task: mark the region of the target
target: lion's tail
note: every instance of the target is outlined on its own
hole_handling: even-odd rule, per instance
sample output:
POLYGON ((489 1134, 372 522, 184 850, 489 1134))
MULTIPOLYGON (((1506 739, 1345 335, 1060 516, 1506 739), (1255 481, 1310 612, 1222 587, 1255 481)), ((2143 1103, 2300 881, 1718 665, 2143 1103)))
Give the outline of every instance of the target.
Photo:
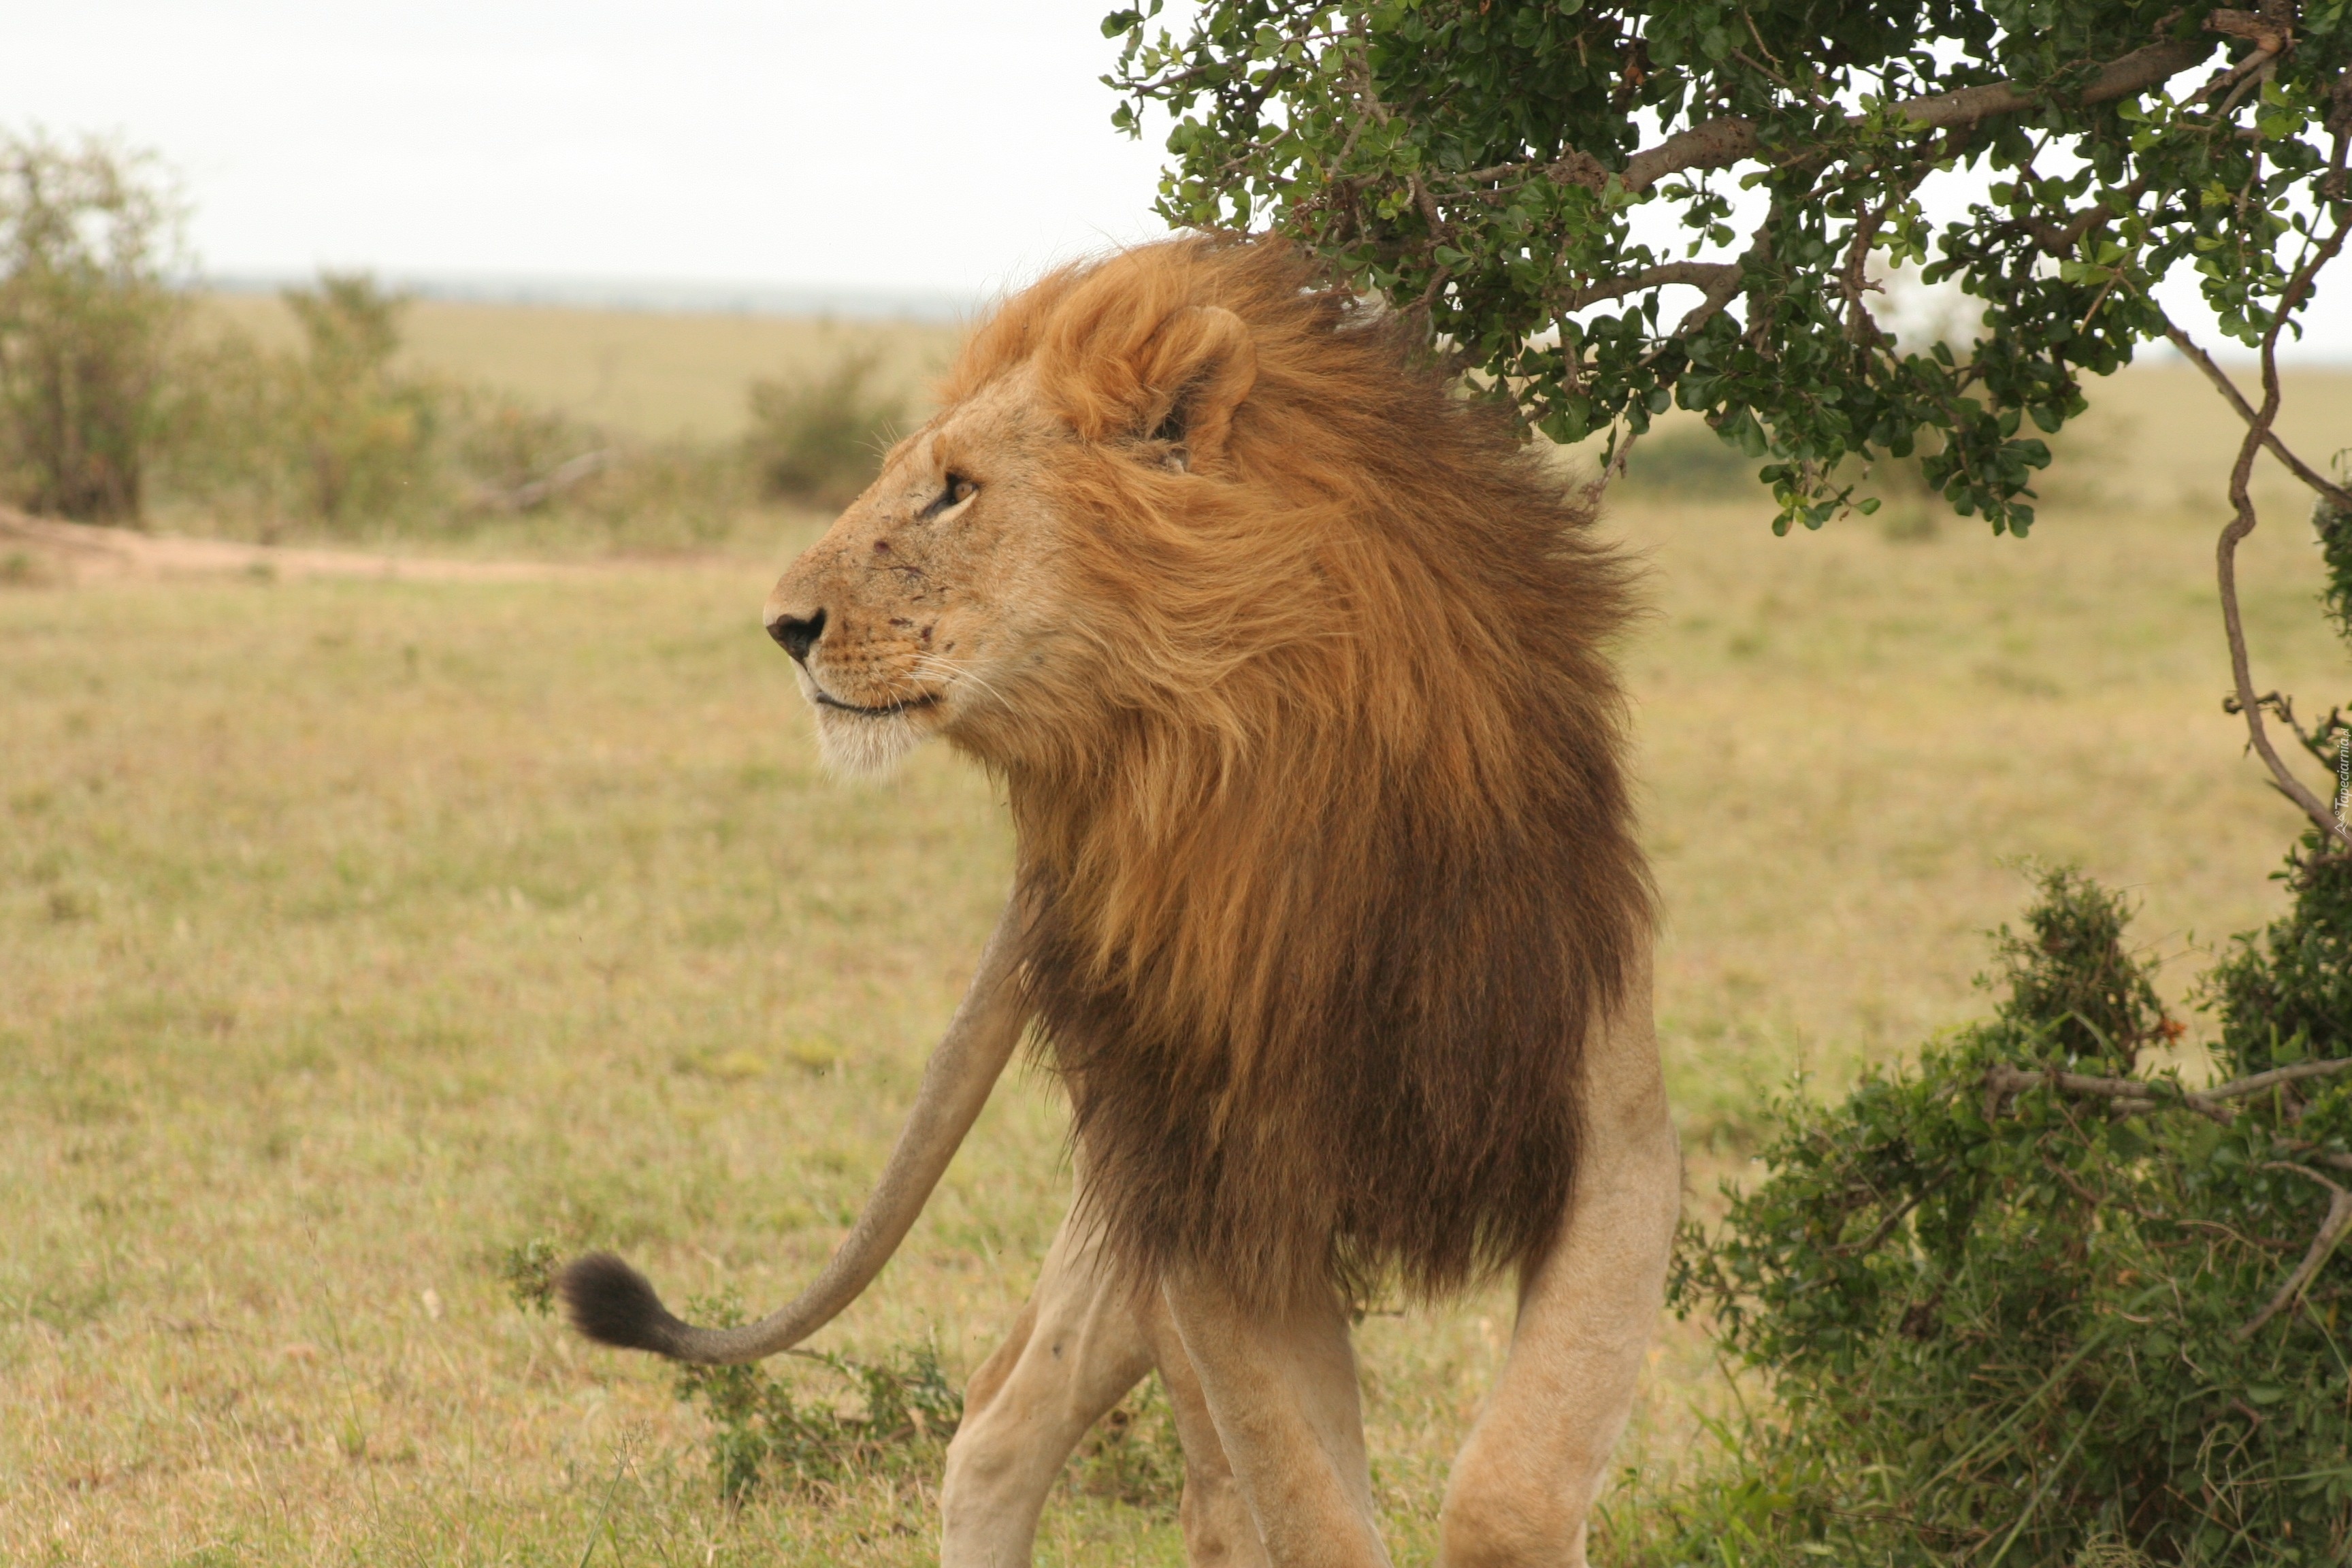
POLYGON ((1022 943, 1017 894, 984 948, 978 972, 944 1037, 928 1062, 916 1099, 889 1158, 854 1226, 815 1281, 786 1307, 753 1323, 724 1330, 688 1325, 667 1310, 647 1279, 616 1255, 601 1251, 575 1258, 559 1275, 556 1287, 574 1327, 589 1339, 618 1347, 650 1351, 676 1360, 709 1364, 751 1362, 788 1349, 821 1328, 862 1294, 904 1238, 977 1117, 1021 1037, 1028 1009, 1013 979, 1022 943))

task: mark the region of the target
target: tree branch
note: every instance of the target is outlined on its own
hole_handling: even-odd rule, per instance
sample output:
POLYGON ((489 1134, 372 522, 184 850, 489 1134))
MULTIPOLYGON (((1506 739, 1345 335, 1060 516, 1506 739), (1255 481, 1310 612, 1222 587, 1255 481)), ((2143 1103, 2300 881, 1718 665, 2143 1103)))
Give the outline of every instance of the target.
MULTIPOLYGON (((2105 64, 2081 90, 2076 100, 2086 107, 2134 95, 2201 62, 2211 53, 2213 45, 2202 40, 2152 44, 2105 64)), ((1897 105, 1898 111, 1919 127, 1945 129, 1971 124, 1994 116, 2018 111, 2036 105, 2045 89, 2028 92, 2004 81, 1956 90, 1897 105)))
POLYGON ((1760 144, 1755 122, 1743 117, 1719 117, 1669 137, 1656 147, 1632 155, 1620 175, 1626 190, 1642 193, 1667 175, 1687 170, 1726 166, 1755 153, 1760 144))
MULTIPOLYGON (((2210 355, 2156 306, 2168 342, 2207 377, 2249 427, 2257 423, 2257 413, 2210 355)), ((2271 429, 2263 429, 2263 447, 2303 483, 2348 512, 2352 512, 2352 493, 2325 479, 2284 445, 2271 429)))
POLYGON ((2296 1064, 2255 1074, 2198 1091, 2201 1098, 2210 1100, 2221 1100, 2248 1097, 2284 1084, 2312 1078, 2327 1077, 2352 1068, 2352 1058, 2333 1058, 2296 1064))
POLYGON ((2347 213, 2323 243, 2307 257, 2283 289, 2260 348, 2263 401, 2250 425, 2232 468, 2229 496, 2235 513, 2216 542, 2216 573, 2236 695, 2252 747, 2271 773, 2273 784, 2325 832, 2352 847, 2352 831, 2299 777, 2290 772, 2271 741, 2252 680, 2235 578, 2235 553, 2240 543, 2253 531, 2258 520, 2249 489, 2254 457, 2265 447, 2283 399, 2276 367, 2276 344, 2281 332, 2309 293, 2318 272, 2339 253, 2352 231, 2352 213, 2347 213))
POLYGON ((1769 239, 1760 227, 1758 235, 1738 262, 1729 267, 1730 276, 1719 279, 1706 289, 1703 300, 1684 316, 1672 333, 1673 340, 1685 340, 1724 310, 1738 293, 1748 262, 1769 260, 1770 254, 1769 239))
POLYGON ((1561 314, 1570 313, 1599 302, 1658 287, 1681 284, 1699 288, 1711 298, 1718 289, 1724 289, 1726 300, 1735 290, 1742 271, 1738 263, 1677 262, 1659 265, 1620 278, 1606 280, 1570 293, 1558 306, 1561 314))
MULTIPOLYGON (((1755 153, 1761 145, 1757 123, 1744 117, 1726 116, 1702 122, 1631 157, 1620 175, 1625 190, 1643 193, 1667 175, 1687 170, 1726 166, 1755 153)), ((2073 99, 2088 107, 2135 95, 2200 63, 2213 50, 2210 42, 2200 40, 2153 44, 2105 64, 2073 99)), ((1948 130, 1972 125, 1984 120, 2029 109, 2042 101, 2048 89, 2023 89, 2009 82, 1998 82, 1919 98, 1894 106, 1895 113, 1921 130, 1948 130)), ((1848 116, 1848 125, 1861 124, 1864 116, 1848 116)))
POLYGON ((2234 1337, 2242 1342, 2249 1339, 2269 1321, 2294 1303, 2328 1259, 2352 1224, 2352 1194, 2334 1182, 2299 1165, 2281 1164, 2276 1168, 2293 1170, 2326 1185, 2331 1194, 2327 1211, 2303 1259, 2263 1310, 2234 1331, 2234 1337))
MULTIPOLYGON (((2236 1120, 2237 1110, 2224 1102, 2246 1098, 2285 1084, 2352 1070, 2352 1057, 2295 1064, 2242 1078, 2201 1090, 2188 1090, 2164 1080, 2093 1076, 2053 1068, 2029 1069, 2000 1065, 1988 1070, 1985 1080, 1990 1106, 1997 1110, 2000 1099, 2040 1087, 2074 1095, 2108 1100, 2119 1113, 2139 1113, 2172 1104, 2228 1126, 2236 1120)), ((2323 1156, 2323 1163, 2335 1163, 2340 1158, 2352 1169, 2352 1156, 2323 1156)))
MULTIPOLYGON (((2227 1126, 2235 1120, 2236 1111, 2204 1099, 2192 1091, 2179 1090, 2177 1102, 2162 1092, 2169 1087, 2155 1080, 2099 1077, 2053 1069, 2032 1070, 1997 1065, 1989 1070, 1985 1079, 1990 1102, 1996 1107, 2002 1097, 2037 1088, 2049 1088, 2071 1094, 2107 1099, 2120 1113, 2144 1112, 2171 1102, 2227 1126)), ((2352 1068, 2352 1058, 2344 1064, 2352 1068)))

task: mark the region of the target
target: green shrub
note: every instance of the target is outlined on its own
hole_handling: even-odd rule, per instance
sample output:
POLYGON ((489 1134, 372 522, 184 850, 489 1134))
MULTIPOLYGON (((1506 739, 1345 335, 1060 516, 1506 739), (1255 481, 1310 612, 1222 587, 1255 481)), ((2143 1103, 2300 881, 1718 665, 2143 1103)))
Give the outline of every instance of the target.
MULTIPOLYGON (((961 1420, 962 1395, 948 1383, 931 1346, 899 1347, 879 1362, 862 1362, 830 1352, 793 1352, 792 1356, 824 1367, 862 1395, 863 1411, 852 1416, 824 1402, 804 1402, 791 1383, 757 1363, 720 1366, 678 1365, 675 1391, 681 1401, 700 1406, 712 1424, 709 1452, 721 1495, 734 1501, 768 1484, 803 1491, 839 1486, 866 1475, 902 1479, 935 1473, 946 1444, 961 1420)), ((723 1297, 691 1302, 693 1320, 731 1326, 743 1319, 739 1303, 723 1297)))
POLYGON ((2204 999, 2222 1017, 2222 1030, 2216 1055, 2236 1071, 2252 1072, 2320 1058, 2352 1057, 2352 857, 2332 848, 2315 827, 2307 830, 2278 876, 2294 889, 2295 900, 2287 915, 2260 933, 2242 934, 2208 978, 2204 999))
POLYGON ((750 395, 752 428, 745 439, 745 452, 765 497, 827 507, 844 506, 874 479, 882 456, 908 415, 903 399, 873 386, 878 360, 870 351, 845 352, 823 372, 754 383, 750 395))
POLYGON ((2000 972, 1994 981, 2007 989, 1997 1017, 2016 1050, 2074 1064, 2096 1064, 2103 1070, 2129 1071, 2142 1045, 2179 1037, 2180 1027, 2164 1016, 2145 963, 2128 952, 2123 942, 2130 913, 2122 900, 2069 868, 2043 874, 2040 900, 2027 911, 2023 934, 2004 926, 1991 935, 2000 972))
MULTIPOLYGON (((2337 1564, 2352 1551, 2352 1373, 2340 1331, 2352 1266, 2334 1247, 2352 1219, 2352 1081, 2333 1058, 2305 1062, 2297 1078, 2188 1090, 2177 1069, 2130 1076, 2135 1047, 2170 1034, 2124 936, 2119 901, 2076 876, 2055 873, 2021 934, 2000 933, 2007 991, 1993 1018, 1929 1046, 1916 1067, 1870 1074, 1839 1106, 1788 1101, 1760 1184, 1737 1198, 1717 1237, 1686 1233, 1672 1290, 1679 1310, 1711 1309, 1725 1347, 1771 1382, 1780 1414, 1748 1435, 1744 1464, 1784 1486, 1745 1560, 2044 1565, 2147 1559, 2179 1564, 2337 1564)), ((2343 906, 2305 893, 2291 921, 2343 941, 2343 906)), ((2305 974, 2274 970, 2276 994, 2302 996, 2305 974)), ((2278 950, 2246 947, 2249 973, 2278 950)))
POLYGON ((495 1257, 493 1267, 519 1310, 543 1317, 552 1315, 555 1302, 555 1275, 563 1257, 555 1244, 544 1237, 534 1237, 509 1245, 495 1257))
MULTIPOLYGON (((721 1496, 735 1501, 765 1486, 817 1491, 870 1476, 936 1485, 945 1448, 962 1420, 963 1395, 948 1382, 931 1346, 899 1346, 878 1361, 866 1362, 830 1352, 793 1352, 792 1356, 831 1372, 837 1387, 856 1391, 862 1408, 853 1415, 760 1364, 677 1367, 676 1387, 679 1400, 700 1407, 712 1424, 709 1451, 721 1496)), ((1072 1457, 1068 1479, 1074 1490, 1173 1517, 1183 1488, 1183 1462, 1171 1407, 1155 1375, 1096 1424, 1072 1457)), ((504 1262, 520 1307, 545 1311, 535 1287, 540 1274, 536 1242, 509 1250, 504 1262)), ((694 1302, 696 1319, 729 1325, 742 1320, 740 1307, 730 1297, 694 1302)))
POLYGON ((147 461, 165 423, 164 364, 184 309, 165 277, 178 256, 179 214, 149 159, 89 138, 69 148, 40 137, 0 137, 0 493, 32 511, 96 522, 135 522, 142 513, 147 461))
MULTIPOLYGON (((2322 596, 2325 612, 2348 644, 2352 644, 2352 515, 2338 511, 2324 499, 2315 507, 2312 522, 2319 542, 2327 585, 2322 596)), ((2337 473, 2341 484, 2352 472, 2339 458, 2337 473)))

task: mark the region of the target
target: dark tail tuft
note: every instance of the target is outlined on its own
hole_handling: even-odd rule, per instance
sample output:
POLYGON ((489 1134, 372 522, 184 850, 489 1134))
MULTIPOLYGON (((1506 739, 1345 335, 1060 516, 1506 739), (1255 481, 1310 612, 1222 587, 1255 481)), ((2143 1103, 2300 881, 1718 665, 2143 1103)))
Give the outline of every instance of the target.
POLYGON ((614 1253, 599 1251, 578 1258, 562 1268, 554 1284, 572 1323, 584 1337, 607 1345, 670 1354, 688 1326, 667 1310, 646 1279, 614 1253))

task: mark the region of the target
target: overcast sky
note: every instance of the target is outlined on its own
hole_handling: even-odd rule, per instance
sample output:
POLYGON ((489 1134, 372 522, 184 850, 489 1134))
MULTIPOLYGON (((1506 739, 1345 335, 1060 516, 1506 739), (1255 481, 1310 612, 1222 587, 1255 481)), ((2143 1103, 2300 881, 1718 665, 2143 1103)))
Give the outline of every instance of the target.
POLYGON ((1113 96, 1097 82, 1116 57, 1097 28, 1105 0, 871 5, 781 0, 0 0, 0 116, 15 127, 106 131, 160 152, 185 176, 200 260, 214 273, 281 273, 328 264, 415 273, 619 277, 982 293, 1034 274, 1053 261, 1160 230, 1150 213, 1158 153, 1109 130, 1113 96))
MULTIPOLYGON (((288 277, 328 264, 415 279, 651 280, 931 296, 968 301, 1020 283, 1057 261, 1162 231, 1150 214, 1160 133, 1131 142, 1108 129, 1111 95, 1097 82, 1116 56, 1097 25, 1109 0, 904 0, 893 5, 775 0, 0 0, 0 123, 106 132, 161 153, 184 177, 198 260, 213 275, 288 277)), ((2307 353, 2352 359, 2352 273, 2325 291, 2307 353)), ((2194 319, 2193 290, 2174 286, 2167 302, 2194 319)))

